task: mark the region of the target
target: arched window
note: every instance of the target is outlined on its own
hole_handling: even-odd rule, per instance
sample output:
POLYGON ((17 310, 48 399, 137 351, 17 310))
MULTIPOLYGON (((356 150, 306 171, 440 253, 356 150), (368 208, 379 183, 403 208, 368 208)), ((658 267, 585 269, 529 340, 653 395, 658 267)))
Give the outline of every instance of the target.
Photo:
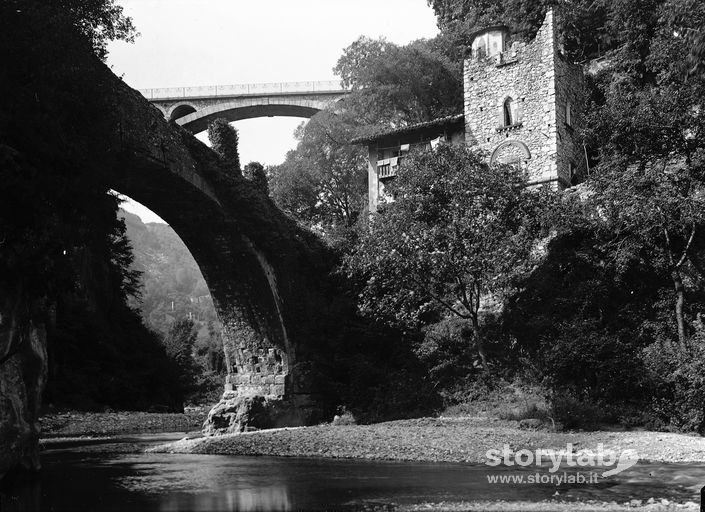
POLYGON ((510 96, 503 102, 503 122, 504 126, 510 126, 514 124, 516 120, 515 120, 513 100, 510 96))

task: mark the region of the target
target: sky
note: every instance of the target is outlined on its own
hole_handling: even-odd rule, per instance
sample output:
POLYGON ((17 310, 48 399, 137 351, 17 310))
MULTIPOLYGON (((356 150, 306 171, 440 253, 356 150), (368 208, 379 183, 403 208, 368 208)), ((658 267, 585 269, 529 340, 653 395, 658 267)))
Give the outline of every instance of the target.
MULTIPOLYGON (((437 33, 435 18, 425 0, 189 0, 117 0, 134 23, 140 35, 133 44, 116 41, 109 46, 108 65, 130 85, 136 89, 250 83, 328 80, 336 79, 332 69, 345 48, 362 35, 374 38, 381 37, 398 44, 405 44, 416 39, 434 37, 437 33)), ((233 123, 239 133, 239 149, 242 162, 258 161, 266 165, 282 163, 287 151, 295 147, 294 130, 304 119, 275 117, 246 120, 233 123)), ((148 222, 164 222, 138 203, 131 202, 123 206, 148 222)), ((205 141, 205 133, 198 136, 205 141)))

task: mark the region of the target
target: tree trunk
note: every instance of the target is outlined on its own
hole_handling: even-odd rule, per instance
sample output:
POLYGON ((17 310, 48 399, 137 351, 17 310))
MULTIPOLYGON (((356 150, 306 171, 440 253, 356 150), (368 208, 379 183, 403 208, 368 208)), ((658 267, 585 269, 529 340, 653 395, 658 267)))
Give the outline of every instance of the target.
POLYGON ((479 323, 477 318, 473 316, 472 320, 473 330, 473 334, 478 353, 480 357, 482 366, 484 371, 487 372, 489 371, 486 355, 484 348, 484 344, 480 334, 479 327, 479 323))
POLYGON ((683 310, 685 299, 684 287, 681 274, 677 269, 672 272, 672 277, 676 296, 675 313, 677 325, 679 342, 681 346, 685 347, 686 343, 685 323, 684 319, 683 310))

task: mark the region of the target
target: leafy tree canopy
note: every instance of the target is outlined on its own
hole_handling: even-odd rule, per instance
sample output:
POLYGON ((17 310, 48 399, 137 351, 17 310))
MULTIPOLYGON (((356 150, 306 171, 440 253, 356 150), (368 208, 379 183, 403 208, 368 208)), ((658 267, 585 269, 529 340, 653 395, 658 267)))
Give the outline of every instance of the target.
POLYGON ((244 177, 253 183, 260 190, 266 195, 269 195, 269 185, 266 172, 262 164, 258 162, 251 162, 245 166, 243 173, 244 177))
POLYGON ((116 4, 115 0, 37 0, 40 2, 67 16, 79 32, 91 45, 97 56, 104 60, 107 56, 107 45, 110 41, 117 40, 132 42, 138 34, 131 18, 125 15, 122 6, 116 4))
POLYGON ((296 150, 289 152, 284 163, 269 169, 272 196, 279 206, 299 220, 322 233, 336 238, 355 224, 366 205, 366 153, 363 148, 351 145, 349 141, 360 135, 372 133, 381 129, 425 121, 462 111, 462 65, 460 60, 451 60, 446 53, 447 45, 441 40, 419 40, 403 47, 385 40, 361 37, 345 49, 334 70, 351 93, 331 111, 320 112, 305 125, 298 128, 296 136, 299 141, 296 150))
POLYGON ((208 137, 212 148, 221 158, 232 171, 234 173, 241 174, 238 144, 239 140, 237 131, 226 119, 218 118, 208 125, 208 137))
POLYGON ((671 0, 491 0, 428 0, 428 4, 433 8, 444 36, 449 38, 458 46, 467 46, 474 31, 497 24, 507 25, 515 36, 525 40, 533 37, 540 26, 548 9, 553 8, 556 13, 559 32, 567 55, 577 62, 617 50, 628 50, 634 55, 643 55, 648 49, 650 36, 666 22, 675 22, 684 28, 680 34, 689 39, 690 45, 685 55, 689 55, 688 63, 693 70, 702 68, 705 43, 702 26, 692 14, 700 8, 698 0, 675 1, 671 0))
POLYGON ((405 46, 400 46, 382 39, 372 39, 362 36, 345 49, 334 70, 344 86, 350 88, 353 93, 344 100, 344 109, 350 112, 359 125, 377 125, 382 124, 397 126, 426 121, 439 117, 462 112, 462 81, 461 62, 452 61, 440 51, 440 46, 430 41, 418 40, 405 46))
POLYGON ((268 168, 272 196, 279 206, 300 221, 326 234, 333 234, 353 226, 364 206, 367 188, 366 177, 367 162, 365 152, 358 146, 349 144, 355 130, 339 116, 323 110, 298 128, 295 135, 299 141, 296 150, 289 152, 284 163, 268 168))
POLYGON ((382 208, 346 262, 348 275, 361 277, 365 282, 360 298, 360 307, 364 314, 383 319, 392 319, 403 325, 417 326, 437 312, 470 321, 479 353, 484 362, 485 356, 479 332, 481 299, 502 294, 512 277, 526 270, 531 261, 531 252, 537 233, 535 220, 542 195, 527 189, 524 174, 511 166, 489 166, 483 156, 464 147, 441 145, 436 150, 415 154, 405 163, 387 192, 396 199, 382 208))
MULTIPOLYGON (((592 99, 587 109, 587 125, 584 132, 591 146, 598 149, 599 159, 590 182, 595 192, 588 201, 601 215, 592 218, 604 239, 609 240, 608 251, 616 261, 639 259, 646 261, 655 269, 673 278, 674 316, 680 342, 684 344, 687 337, 684 274, 687 266, 694 264, 694 253, 705 225, 704 204, 705 184, 705 119, 701 111, 702 99, 705 95, 705 77, 692 67, 685 69, 683 56, 690 54, 692 39, 687 34, 694 34, 705 22, 705 6, 701 3, 668 1, 651 2, 618 23, 628 36, 627 40, 613 55, 611 65, 594 78, 592 99)), ((616 2, 623 9, 628 2, 616 2)))

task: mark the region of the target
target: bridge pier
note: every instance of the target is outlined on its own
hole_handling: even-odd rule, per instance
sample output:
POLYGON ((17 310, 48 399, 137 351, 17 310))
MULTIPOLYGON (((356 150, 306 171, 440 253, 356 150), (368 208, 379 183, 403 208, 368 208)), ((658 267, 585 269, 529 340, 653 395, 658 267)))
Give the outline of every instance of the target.
POLYGON ((230 311, 238 320, 223 321, 223 347, 227 371, 223 394, 219 402, 213 406, 203 426, 204 433, 208 435, 235 433, 255 429, 308 425, 322 421, 325 415, 312 390, 312 383, 305 372, 306 364, 297 364, 282 346, 272 342, 266 335, 259 334, 248 321, 230 311))

